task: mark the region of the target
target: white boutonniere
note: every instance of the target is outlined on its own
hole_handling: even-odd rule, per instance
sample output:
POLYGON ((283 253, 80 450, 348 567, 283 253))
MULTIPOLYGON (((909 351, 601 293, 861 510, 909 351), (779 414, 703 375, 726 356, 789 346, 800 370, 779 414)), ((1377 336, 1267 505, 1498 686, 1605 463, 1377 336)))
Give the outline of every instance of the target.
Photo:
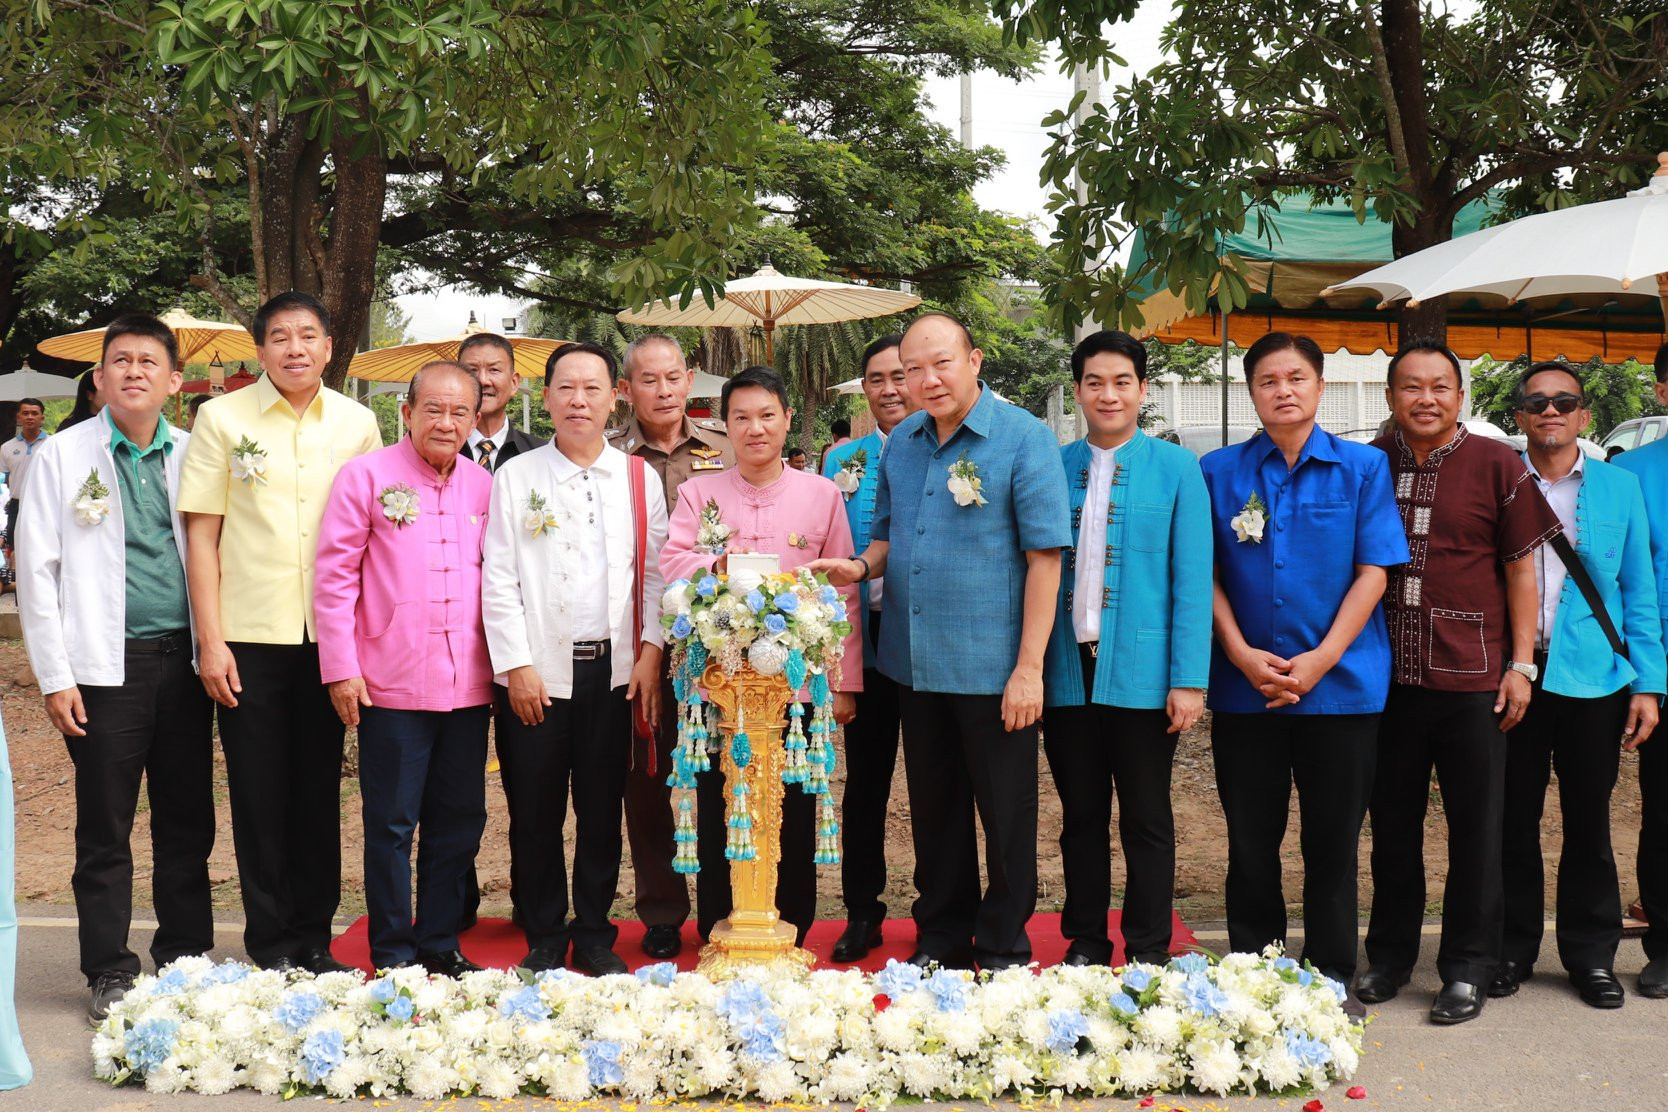
POLYGON ((522 524, 532 538, 537 538, 557 530, 558 522, 555 512, 551 509, 545 497, 535 490, 528 494, 522 518, 522 524))
POLYGON ((964 451, 954 464, 950 466, 947 487, 958 506, 979 505, 986 505, 987 501, 981 493, 982 481, 978 474, 976 465, 964 451))
POLYGON ((848 502, 859 488, 866 472, 867 456, 866 449, 858 449, 832 479, 834 484, 848 502))
POLYGON ((94 467, 78 489, 75 497, 71 503, 78 524, 94 526, 101 524, 110 513, 109 490, 94 467))
POLYGON ((266 484, 267 457, 265 451, 245 434, 231 455, 230 470, 233 477, 254 487, 266 484))
POLYGON ((383 488, 378 497, 383 515, 398 528, 416 522, 420 512, 420 503, 418 493, 408 484, 400 483, 383 488))
POLYGON ((696 547, 714 556, 722 555, 734 530, 722 521, 720 509, 715 499, 709 498, 701 512, 696 537, 696 547))
POLYGON ((1266 522, 1266 506, 1254 490, 1239 514, 1232 519, 1230 523, 1240 543, 1248 542, 1261 543, 1266 522))

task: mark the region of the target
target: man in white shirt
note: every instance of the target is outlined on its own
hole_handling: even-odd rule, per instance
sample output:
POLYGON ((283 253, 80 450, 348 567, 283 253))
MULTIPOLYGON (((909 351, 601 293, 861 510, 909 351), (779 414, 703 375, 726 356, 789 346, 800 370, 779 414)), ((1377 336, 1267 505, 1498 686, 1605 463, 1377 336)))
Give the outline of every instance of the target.
POLYGON ((26 398, 19 401, 16 419, 17 435, 0 447, 0 471, 6 472, 6 482, 9 495, 6 505, 5 545, 9 564, 15 566, 12 551, 15 547, 16 525, 28 467, 36 451, 49 435, 43 431, 44 405, 39 399, 26 398))
POLYGON ((667 513, 660 483, 643 479, 645 466, 608 445, 602 433, 613 404, 616 373, 613 354, 599 345, 579 342, 559 349, 546 372, 545 407, 557 428, 554 442, 517 456, 496 473, 484 546, 483 611, 495 682, 498 750, 509 807, 512 885, 531 949, 522 967, 535 972, 563 967, 571 940, 573 968, 595 975, 624 972, 627 966, 611 949, 618 932, 608 918, 620 871, 623 796, 631 741, 633 700, 651 723, 658 712, 662 640, 658 616, 663 585, 656 559, 666 537, 667 513), (577 825, 571 926, 563 834, 570 784, 577 825))
POLYGON ((490 472, 517 455, 537 447, 539 442, 536 438, 513 427, 508 421, 507 406, 516 393, 521 378, 515 369, 515 351, 509 340, 498 334, 482 332, 468 336, 459 346, 457 361, 473 373, 481 384, 481 409, 478 420, 461 454, 484 467, 490 472))

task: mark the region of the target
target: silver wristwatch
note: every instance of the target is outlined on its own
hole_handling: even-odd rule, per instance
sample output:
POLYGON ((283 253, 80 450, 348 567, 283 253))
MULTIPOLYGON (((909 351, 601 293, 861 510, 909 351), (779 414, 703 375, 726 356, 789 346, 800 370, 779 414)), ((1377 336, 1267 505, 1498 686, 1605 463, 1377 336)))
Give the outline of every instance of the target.
POLYGON ((1539 670, 1536 664, 1516 661, 1509 661, 1507 666, 1509 670, 1515 671, 1523 675, 1532 683, 1536 681, 1539 674, 1539 670))

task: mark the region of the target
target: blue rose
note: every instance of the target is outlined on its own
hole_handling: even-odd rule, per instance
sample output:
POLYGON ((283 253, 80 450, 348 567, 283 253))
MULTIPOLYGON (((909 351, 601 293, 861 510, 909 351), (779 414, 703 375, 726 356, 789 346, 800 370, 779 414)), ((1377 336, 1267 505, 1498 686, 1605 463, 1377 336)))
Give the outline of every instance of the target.
POLYGON ((697 582, 696 587, 697 594, 703 597, 711 598, 715 596, 719 585, 719 580, 714 576, 710 574, 704 576, 697 582))
POLYGON ((824 584, 820 589, 818 595, 819 600, 822 604, 833 606, 839 599, 839 592, 833 586, 824 584))
POLYGON ((1204 972, 1209 966, 1209 959, 1203 954, 1196 952, 1191 952, 1172 959, 1169 964, 1172 969, 1188 974, 1204 972))
POLYGON ((690 580, 686 578, 679 578, 667 585, 668 589, 681 591, 687 589, 690 585, 690 580))
POLYGON ((787 629, 787 623, 785 618, 780 614, 774 613, 766 616, 764 624, 767 631, 772 634, 782 634, 787 629))
POLYGON ((385 1005, 392 1001, 398 993, 398 987, 391 979, 384 977, 372 983, 369 987, 371 997, 374 1001, 385 1005))
POLYGON ((1127 1015, 1135 1015, 1139 1010, 1135 1001, 1126 993, 1120 992, 1109 999, 1108 1003, 1115 1011, 1127 1015))
POLYGON ((746 603, 752 612, 756 615, 766 607, 767 601, 763 595, 759 590, 755 589, 748 593, 745 599, 746 603))
POLYGON ((1124 985, 1129 989, 1137 993, 1144 992, 1150 985, 1152 978, 1151 974, 1139 968, 1128 968, 1121 975, 1124 985))
POLYGON ((773 601, 776 608, 784 613, 790 614, 796 612, 799 602, 797 596, 790 591, 785 591, 776 595, 773 601))
POLYGON ((674 638, 681 639, 689 637, 693 630, 693 625, 688 615, 679 614, 671 627, 671 633, 674 638))
POLYGON ((386 1013, 388 1017, 400 1022, 409 1022, 414 1014, 414 1006, 412 998, 403 994, 398 996, 386 1006, 386 1013))

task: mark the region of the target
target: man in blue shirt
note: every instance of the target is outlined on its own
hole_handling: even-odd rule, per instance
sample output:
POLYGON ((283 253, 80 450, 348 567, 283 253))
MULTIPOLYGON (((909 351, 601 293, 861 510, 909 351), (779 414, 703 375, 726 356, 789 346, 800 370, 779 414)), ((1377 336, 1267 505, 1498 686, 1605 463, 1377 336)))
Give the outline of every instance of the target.
POLYGON ((1045 668, 1046 710, 1045 749, 1063 809, 1060 843, 1067 890, 1061 928, 1071 942, 1063 962, 1069 965, 1111 965, 1114 951, 1108 933, 1111 862, 1109 831, 1114 789, 1117 796, 1120 842, 1127 869, 1121 926, 1127 960, 1161 964, 1169 959, 1175 848, 1170 776, 1178 737, 1198 721, 1203 711, 1211 644, 1212 544, 1208 495, 1193 452, 1143 434, 1137 426, 1146 392, 1146 347, 1125 332, 1102 330, 1083 339, 1071 354, 1076 399, 1090 434, 1062 448, 1076 545, 1065 556, 1061 590, 1045 668))
POLYGON ((911 394, 922 410, 896 427, 883 462, 870 546, 858 557, 812 564, 837 584, 887 574, 879 652, 880 670, 900 685, 906 774, 912 810, 918 896, 913 908, 919 946, 912 963, 996 969, 1028 963, 1031 951, 1025 928, 1035 904, 1037 803, 1037 722, 1043 706, 1043 661, 1060 577, 1060 549, 1070 544, 1065 479, 1055 438, 1041 421, 997 399, 977 377, 982 357, 965 326, 948 314, 924 313, 905 332, 900 352, 911 394), (988 886, 981 900, 974 820, 975 806, 986 837, 988 886))
MULTIPOLYGON (((842 890, 848 925, 834 946, 832 957, 837 962, 859 961, 879 942, 887 908, 881 897, 887 880, 884 846, 888 804, 897 754, 900 720, 897 685, 877 668, 878 634, 881 626, 882 580, 878 577, 858 584, 864 661, 863 689, 857 696, 857 715, 844 731, 846 783, 842 801, 842 890)), ((890 434, 914 409, 899 353, 901 335, 888 335, 871 342, 862 358, 863 388, 876 429, 867 436, 832 447, 826 455, 823 472, 841 491, 856 550, 867 548, 876 506, 881 460, 890 434)))
MULTIPOLYGON (((1642 801, 1642 817, 1637 862, 1638 885, 1649 928, 1642 941, 1648 963, 1639 976, 1637 988, 1642 997, 1668 998, 1668 742, 1659 739, 1640 748, 1639 778, 1642 801)), ((1615 464, 1639 478, 1646 505, 1658 508, 1649 514, 1652 556, 1658 585, 1658 603, 1662 613, 1664 640, 1668 641, 1668 577, 1668 439, 1659 440, 1615 457, 1615 464)), ((1655 356, 1656 397, 1661 404, 1668 405, 1668 344, 1663 344, 1655 356)), ((1625 743, 1630 748, 1639 744, 1636 737, 1625 743)))

